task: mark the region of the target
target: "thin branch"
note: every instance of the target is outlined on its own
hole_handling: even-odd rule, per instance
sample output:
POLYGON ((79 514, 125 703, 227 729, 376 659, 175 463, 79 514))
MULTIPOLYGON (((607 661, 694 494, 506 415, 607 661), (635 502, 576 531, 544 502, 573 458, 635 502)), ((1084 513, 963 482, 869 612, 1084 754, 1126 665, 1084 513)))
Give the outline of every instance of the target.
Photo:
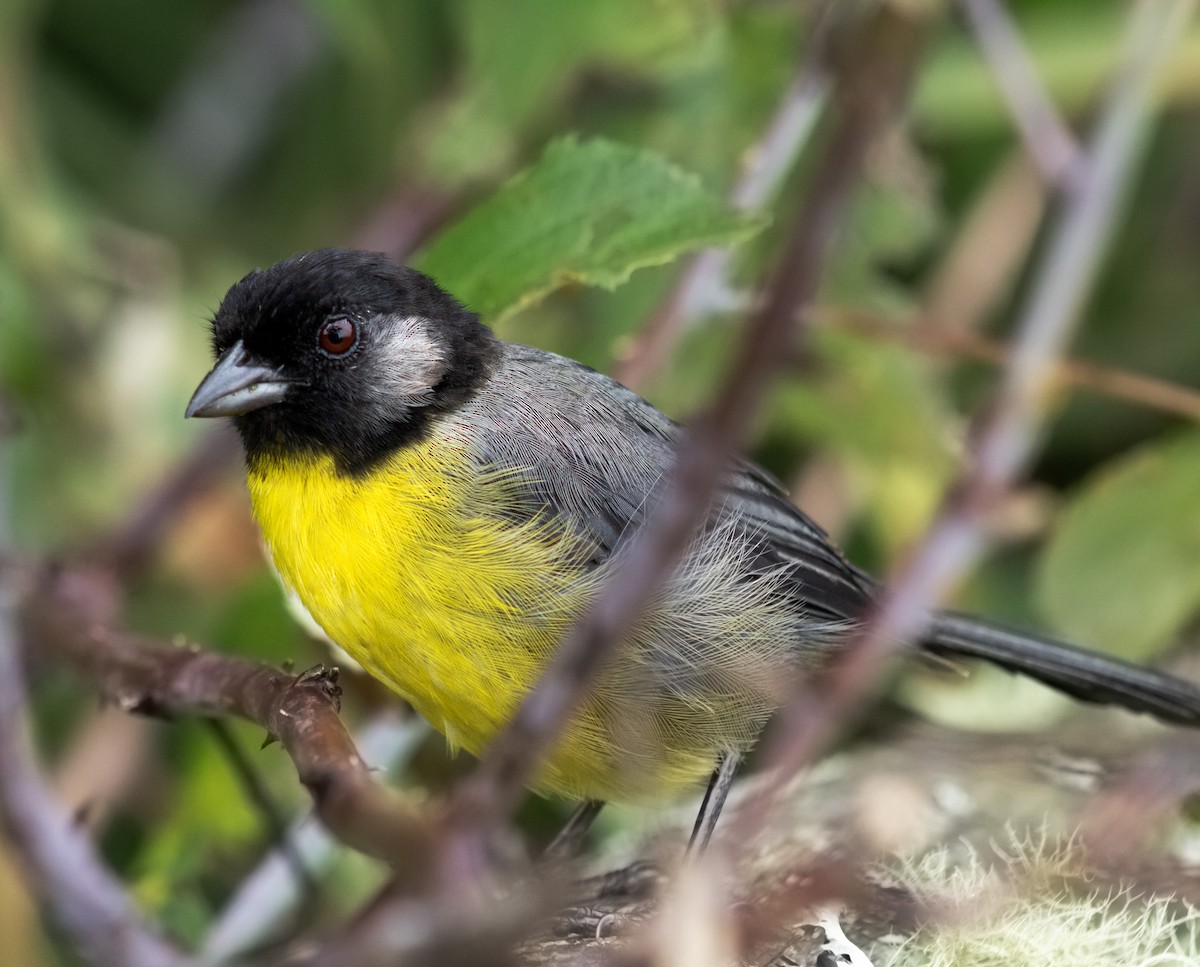
MULTIPOLYGON (((430 899, 414 898, 374 906, 319 949, 310 949, 289 961, 313 967, 394 967, 398 964, 437 967, 521 967, 517 946, 538 920, 547 917, 555 898, 546 882, 530 882, 499 895, 478 896, 467 892, 430 899)), ((595 964, 606 963, 602 959, 588 961, 595 964)))
POLYGON ((539 761, 610 654, 682 556, 695 527, 703 519, 734 449, 741 441, 772 376, 789 357, 798 337, 796 321, 815 297, 823 265, 859 181, 868 147, 900 108, 925 35, 926 21, 906 16, 898 4, 881 6, 864 26, 861 44, 839 78, 840 117, 811 185, 803 198, 783 255, 770 280, 762 304, 750 321, 731 375, 712 408, 686 436, 654 514, 625 550, 622 564, 582 620, 566 636, 547 669, 507 727, 484 754, 479 768, 460 785, 451 804, 450 823, 464 833, 443 872, 453 882, 475 872, 481 862, 483 836, 512 809, 539 761))
POLYGON ((292 0, 254 0, 233 6, 210 34, 194 63, 186 66, 146 144, 149 165, 171 173, 197 207, 217 199, 253 160, 274 127, 271 123, 280 113, 287 97, 310 76, 333 45, 316 11, 292 0))
POLYGON ((965 17, 1005 99, 1026 148, 1046 183, 1068 194, 1081 186, 1085 159, 1069 127, 1060 116, 1043 84, 1018 31, 1000 0, 959 0, 965 17))
POLYGON ((1020 317, 1019 337, 996 404, 977 435, 973 461, 952 487, 935 522, 869 620, 815 687, 808 684, 780 714, 780 727, 766 741, 762 762, 773 778, 740 814, 731 835, 742 838, 761 827, 783 782, 812 758, 864 703, 886 659, 903 643, 917 639, 930 623, 929 611, 983 550, 983 517, 1026 467, 1038 440, 1038 426, 1049 404, 1047 388, 1097 270, 1144 143, 1151 116, 1153 84, 1196 0, 1142 0, 1133 14, 1121 75, 1101 115, 1082 187, 1065 198, 1020 317))
POLYGON ((1023 470, 1036 444, 1035 424, 1045 410, 1045 389, 1074 329, 1100 266, 1146 141, 1152 117, 1154 84, 1181 30, 1195 8, 1195 0, 1140 0, 1132 14, 1120 75, 1099 121, 1084 180, 1076 192, 1067 197, 1032 283, 1030 296, 1021 314, 1014 358, 1001 392, 997 411, 977 447, 980 483, 991 488, 1006 486, 1023 470))
MULTIPOLYGON (((830 52, 837 0, 828 0, 817 12, 800 69, 796 72, 760 140, 746 152, 743 170, 729 193, 730 208, 746 214, 764 209, 793 167, 827 102, 831 80, 830 52)), ((634 390, 645 384, 664 364, 680 335, 697 320, 710 313, 744 308, 744 298, 733 291, 729 281, 731 254, 728 249, 714 248, 702 251, 688 262, 670 292, 642 330, 635 336, 614 369, 614 378, 634 390)))
MULTIPOLYGON (((868 339, 880 339, 904 344, 929 355, 973 360, 1000 365, 1010 364, 1014 353, 1012 346, 925 317, 913 320, 886 320, 872 314, 857 312, 851 309, 834 308, 821 310, 818 323, 868 339)), ((1071 358, 1056 359, 1052 378, 1054 384, 1078 389, 1200 422, 1200 391, 1175 383, 1119 368, 1071 358)))
POLYGON ((280 741, 293 762, 323 824, 346 845, 392 863, 402 884, 422 883, 430 868, 429 854, 434 845, 430 830, 385 787, 375 780, 338 716, 336 670, 295 676, 271 668, 189 647, 170 646, 142 637, 113 630, 90 616, 109 610, 94 603, 107 592, 82 571, 42 575, 25 594, 26 633, 38 653, 49 652, 81 671, 103 696, 125 711, 157 715, 236 715, 258 725, 280 741))
POLYGON ((158 937, 142 920, 123 889, 97 856, 83 831, 62 810, 37 769, 26 711, 27 702, 14 622, 16 592, 10 581, 0 572, 0 817, 8 831, 10 847, 66 934, 88 960, 103 965, 120 964, 132 967, 166 967, 190 963, 180 952, 158 937))

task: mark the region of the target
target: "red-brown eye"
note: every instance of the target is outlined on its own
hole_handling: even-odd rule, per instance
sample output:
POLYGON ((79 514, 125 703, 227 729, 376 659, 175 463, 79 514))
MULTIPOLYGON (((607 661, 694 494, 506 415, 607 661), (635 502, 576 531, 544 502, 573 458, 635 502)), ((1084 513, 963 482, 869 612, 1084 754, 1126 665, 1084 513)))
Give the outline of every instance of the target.
POLYGON ((348 318, 334 318, 325 322, 321 327, 318 335, 319 345, 323 352, 331 356, 339 356, 344 354, 352 348, 356 339, 356 331, 354 325, 348 318))

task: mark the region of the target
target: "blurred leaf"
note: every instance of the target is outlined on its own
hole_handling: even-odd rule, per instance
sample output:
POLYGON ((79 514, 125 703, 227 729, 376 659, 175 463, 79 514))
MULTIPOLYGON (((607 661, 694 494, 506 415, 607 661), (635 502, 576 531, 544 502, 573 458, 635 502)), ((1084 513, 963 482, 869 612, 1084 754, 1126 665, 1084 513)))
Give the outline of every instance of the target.
MULTIPOLYGON (((269 838, 266 819, 249 797, 224 751, 197 722, 184 722, 170 737, 169 755, 176 774, 170 809, 150 826, 150 835, 138 859, 135 895, 143 905, 153 910, 174 931, 196 940, 212 914, 212 887, 231 876, 236 878, 256 863, 269 838)), ((263 733, 251 724, 228 720, 248 763, 277 806, 288 816, 308 799, 295 783, 293 765, 277 748, 258 752, 263 733)))
POLYGON ((934 179, 908 143, 897 136, 887 144, 885 159, 875 165, 851 209, 849 222, 842 234, 836 258, 832 261, 823 289, 830 301, 845 302, 886 314, 903 315, 916 310, 916 301, 910 288, 887 272, 891 266, 911 266, 932 246, 942 225, 942 217, 932 185, 934 179))
POLYGON ((539 116, 545 115, 572 89, 574 79, 584 71, 597 69, 650 78, 661 76, 702 55, 722 22, 713 0, 609 0, 605 2, 574 4, 553 0, 511 0, 505 4, 489 0, 461 0, 457 3, 466 72, 460 92, 450 104, 437 104, 433 130, 424 138, 428 170, 451 184, 492 174, 511 164, 521 133, 539 116))
POLYGON ((874 342, 821 328, 812 342, 820 355, 819 372, 791 382, 779 394, 780 423, 787 430, 838 452, 859 477, 884 546, 894 553, 916 537, 930 517, 955 464, 955 418, 944 397, 943 383, 931 377, 930 364, 897 345, 886 341, 874 342))
POLYGON ((698 180, 655 153, 603 140, 581 142, 570 136, 551 145, 539 161, 441 235, 425 254, 421 267, 472 308, 496 322, 569 283, 615 288, 638 268, 666 263, 681 253, 708 245, 737 243, 757 231, 764 221, 730 213, 716 196, 704 189, 698 180))
POLYGON ((1078 640, 1101 646, 1125 657, 1141 660, 1163 649, 1200 605, 1200 435, 1194 431, 1146 447, 1124 459, 1109 464, 1091 478, 1065 512, 1041 562, 1037 586, 1038 601, 1059 630, 1078 640))

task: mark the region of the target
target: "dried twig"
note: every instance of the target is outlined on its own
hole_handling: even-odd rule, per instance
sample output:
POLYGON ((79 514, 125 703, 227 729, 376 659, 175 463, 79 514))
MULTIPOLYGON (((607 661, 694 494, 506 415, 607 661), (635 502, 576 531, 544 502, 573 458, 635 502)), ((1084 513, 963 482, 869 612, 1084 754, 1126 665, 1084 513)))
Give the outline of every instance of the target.
POLYGON ((460 786, 452 803, 451 820, 463 832, 443 871, 454 881, 481 863, 482 846, 478 837, 509 813, 547 748, 612 650, 681 557, 695 526, 703 519, 731 453, 743 437, 772 374, 789 358, 796 336, 796 320, 815 295, 823 263, 858 182, 868 146, 896 112, 907 88, 924 36, 925 19, 911 19, 896 5, 884 5, 867 22, 853 61, 839 78, 840 118, 796 218, 783 255, 767 287, 764 301, 749 323, 733 372, 709 413, 688 433, 654 515, 628 548, 624 562, 581 622, 567 635, 539 683, 526 698, 513 720, 485 753, 479 769, 460 786))
POLYGON ((1048 406, 1047 388, 1099 265, 1142 146, 1150 119, 1152 86, 1184 22, 1194 8, 1195 0, 1143 0, 1134 13, 1122 73, 1101 115, 1082 187, 1065 199, 1020 317, 1020 333, 997 403, 977 434, 973 461, 950 490, 940 514, 868 622, 816 688, 806 686, 781 714, 781 726, 765 745, 762 762, 775 776, 739 815, 733 836, 745 836, 762 825, 782 782, 811 758, 862 705, 884 662, 903 643, 918 638, 929 622, 929 610, 982 551, 984 516, 1024 469, 1036 445, 1038 423, 1048 406))
POLYGON ((528 933, 538 917, 547 915, 546 884, 523 884, 523 888, 500 897, 463 894, 430 898, 414 898, 375 906, 335 938, 299 961, 311 967, 340 967, 349 963, 359 967, 392 967, 397 964, 416 967, 519 967, 517 944, 528 933))
POLYGON ((219 718, 209 718, 206 723, 225 759, 230 765, 247 800, 254 805, 264 822, 271 845, 285 857, 291 874, 309 902, 316 897, 318 886, 291 836, 286 817, 249 759, 244 748, 238 741, 227 720, 219 718))
MULTIPOLYGON (((831 77, 830 53, 837 0, 827 0, 815 17, 807 45, 808 51, 759 141, 747 151, 744 169, 729 193, 729 204, 733 210, 746 213, 760 211, 768 204, 795 163, 827 101, 831 77)), ((707 313, 743 308, 742 299, 730 289, 729 274, 731 254, 728 249, 713 248, 702 251, 687 263, 670 292, 642 330, 634 337, 614 369, 613 376, 627 387, 638 389, 663 367, 675 343, 689 326, 707 313)))
POLYGON ((202 51, 202 56, 186 70, 170 96, 147 145, 151 164, 172 173, 198 206, 219 197, 260 150, 272 127, 267 121, 278 115, 285 98, 313 72, 331 43, 316 11, 287 0, 254 0, 231 8, 202 51))
MULTIPOLYGON (((924 317, 913 320, 885 320, 876 315, 838 308, 820 310, 819 323, 872 340, 879 339, 902 343, 926 354, 1004 365, 1011 363, 1014 349, 1008 344, 924 317)), ((1200 422, 1200 390, 1126 370, 1078 359, 1064 358, 1056 361, 1053 374, 1054 383, 1108 397, 1200 422)))
POLYGON ((349 236, 352 247, 386 252, 398 261, 405 261, 441 226, 451 219, 462 203, 461 197, 417 176, 407 175, 404 184, 391 196, 372 208, 371 215, 349 236))
POLYGON ((1000 0, 960 0, 960 5, 1011 112, 1026 148, 1047 183, 1068 194, 1081 186, 1085 162, 1075 138, 1059 114, 1043 85, 1017 30, 1000 0))

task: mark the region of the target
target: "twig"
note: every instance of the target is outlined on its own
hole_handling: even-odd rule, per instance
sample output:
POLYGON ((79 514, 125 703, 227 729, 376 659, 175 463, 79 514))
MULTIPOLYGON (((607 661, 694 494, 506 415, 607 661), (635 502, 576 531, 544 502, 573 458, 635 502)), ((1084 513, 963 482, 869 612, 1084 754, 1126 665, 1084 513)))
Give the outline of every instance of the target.
POLYGON ((867 149, 901 104, 923 40, 925 22, 907 17, 896 5, 884 5, 867 21, 855 59, 839 76, 840 118, 796 218, 785 251, 768 284, 762 305, 751 319, 730 377, 712 408, 686 437, 654 514, 626 549, 623 563, 584 617, 567 635, 540 680, 507 727, 485 753, 479 768, 461 784, 451 804, 450 823, 461 832, 455 853, 448 849, 446 874, 453 883, 479 866, 483 836, 511 810, 541 757, 612 650, 681 557, 691 535, 709 507, 731 453, 743 437, 772 374, 784 363, 797 336, 796 321, 815 295, 823 263, 858 182, 867 149))
MULTIPOLYGON (((819 323, 869 339, 882 339, 905 344, 927 354, 1004 365, 1011 362, 1014 350, 1008 344, 926 318, 892 321, 849 309, 822 309, 818 317, 819 323)), ((1200 392, 1185 386, 1119 368, 1071 358, 1062 358, 1055 361, 1053 379, 1056 384, 1079 389, 1200 422, 1200 392)))
MULTIPOLYGON (((802 64, 785 91, 779 105, 758 143, 747 151, 744 169, 728 195, 731 209, 741 212, 758 212, 769 202, 794 164, 827 101, 831 77, 829 58, 836 0, 827 0, 816 16, 802 64)), ((744 308, 744 300, 730 289, 729 276, 731 255, 728 249, 714 248, 702 251, 688 262, 670 292, 642 330, 635 336, 614 368, 613 377, 634 390, 645 384, 663 366, 674 344, 691 323, 708 313, 744 308)))
POLYGON ((929 623, 929 610, 982 551, 984 514, 1022 472, 1035 448, 1037 425, 1049 402, 1046 390, 1100 262, 1118 210, 1145 139, 1155 78, 1195 0, 1142 0, 1132 18, 1122 74, 1101 116, 1082 189, 1066 197, 1020 317, 1019 337, 995 407, 977 435, 974 460, 953 485, 936 520, 864 628, 842 652, 817 689, 807 685, 781 713, 780 728, 766 741, 762 761, 772 778, 739 814, 732 836, 743 838, 762 826, 782 783, 813 756, 862 705, 884 662, 901 644, 919 637, 929 623))
POLYGON ((516 948, 539 918, 546 917, 553 901, 546 883, 525 883, 520 890, 484 897, 470 895, 440 896, 432 900, 417 898, 375 907, 319 949, 305 951, 305 955, 288 961, 312 967, 394 967, 398 964, 425 967, 521 967, 516 948))
POLYGON ((87 675, 89 682, 124 711, 158 715, 236 715, 259 725, 283 744, 327 829, 349 846, 392 863, 402 884, 421 883, 428 874, 433 840, 428 828, 387 789, 374 779, 337 714, 336 671, 296 676, 194 647, 169 646, 141 637, 116 631, 92 620, 93 580, 78 571, 44 576, 25 595, 27 633, 39 651, 49 651, 87 675))
POLYGON ((1006 101, 1026 148, 1047 184, 1057 187, 1066 194, 1082 187, 1085 159, 1070 129, 1060 116, 1040 79, 1017 30, 1000 0, 959 0, 965 17, 1006 101))

